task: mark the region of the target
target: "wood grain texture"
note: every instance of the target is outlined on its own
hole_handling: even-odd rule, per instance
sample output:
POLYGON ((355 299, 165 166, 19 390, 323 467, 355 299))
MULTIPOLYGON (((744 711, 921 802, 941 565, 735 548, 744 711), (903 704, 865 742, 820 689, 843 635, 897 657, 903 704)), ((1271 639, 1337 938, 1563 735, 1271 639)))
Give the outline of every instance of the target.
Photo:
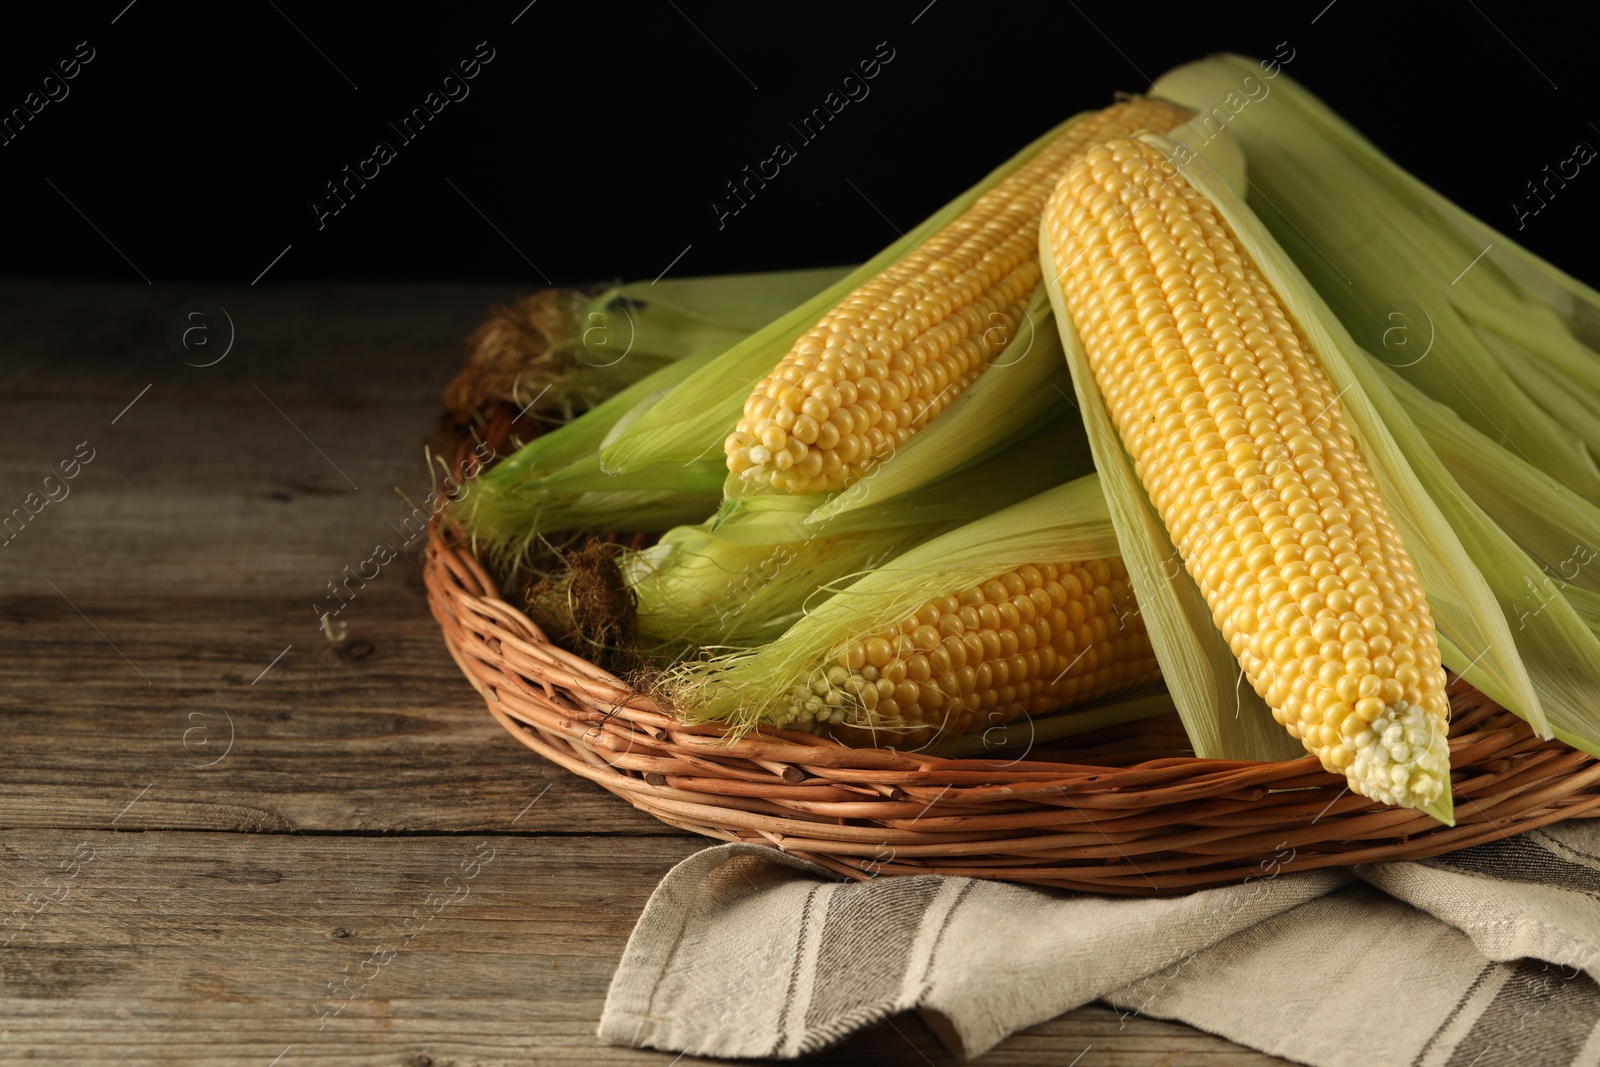
MULTIPOLYGON (((614 964, 651 889, 668 868, 702 846, 697 839, 483 835, 387 837, 288 834, 260 837, 223 833, 17 830, 0 834, 0 850, 6 857, 4 896, 38 911, 0 931, 5 961, 0 1006, 7 1028, 0 1049, 8 1058, 60 1057, 88 1063, 189 1062, 263 1064, 290 1047, 284 1062, 396 1063, 424 1055, 436 1063, 658 1062, 657 1054, 600 1047, 592 1035, 614 964)), ((1164 1024, 1091 1011, 1074 1013, 1011 1039, 984 1062, 1015 1064, 1064 1061, 1094 1045, 1079 1063, 1152 1063, 1176 1053, 1182 1062, 1275 1063, 1270 1057, 1216 1059, 1226 1044, 1164 1024)), ((845 1064, 869 1055, 888 1063, 950 1060, 919 1021, 897 1018, 812 1061, 845 1064)))
MULTIPOLYGON (((541 762, 494 724, 442 649, 412 556, 387 564, 342 610, 343 641, 328 641, 316 624, 326 586, 384 542, 402 548, 395 526, 429 487, 422 442, 465 337, 489 305, 518 295, 515 286, 440 284, 195 288, 0 282, 0 517, 19 505, 83 441, 95 450, 62 499, 44 506, 0 552, 0 746, 5 753, 0 815, 0 968, 0 1060, 100 1064, 376 1064, 673 1063, 672 1055, 606 1047, 593 1037, 605 991, 632 925, 662 873, 706 843, 650 819, 598 788, 541 762), (188 367, 166 347, 168 318, 195 297, 220 303, 236 325, 234 349, 215 367, 188 367)), ((1012 1037, 982 1060, 989 1064, 1281 1064, 1191 1029, 1087 1007, 1012 1037)), ((904 1016, 868 1030, 811 1062, 951 1063, 919 1019, 904 1016)))

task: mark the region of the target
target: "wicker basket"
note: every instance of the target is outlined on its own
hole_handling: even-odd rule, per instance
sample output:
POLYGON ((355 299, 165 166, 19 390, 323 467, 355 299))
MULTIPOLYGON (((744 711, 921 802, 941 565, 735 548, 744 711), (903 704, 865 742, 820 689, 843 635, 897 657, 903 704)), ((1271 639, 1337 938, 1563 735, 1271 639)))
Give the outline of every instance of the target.
POLYGON ((884 749, 854 749, 809 734, 769 730, 730 744, 713 725, 685 726, 653 701, 598 667, 553 645, 530 619, 502 599, 480 563, 437 529, 427 549, 425 576, 429 600, 452 657, 510 734, 549 760, 598 783, 664 822, 712 837, 773 845, 855 878, 944 872, 1127 896, 1168 894, 1292 870, 1433 856, 1600 809, 1600 762, 1557 741, 1538 741, 1525 724, 1459 680, 1452 683, 1451 757, 1457 825, 1448 829, 1421 812, 1382 806, 1352 793, 1311 756, 1276 764, 1192 759, 1173 716, 1075 738, 1068 747, 1037 746, 1020 759, 941 759, 884 749))

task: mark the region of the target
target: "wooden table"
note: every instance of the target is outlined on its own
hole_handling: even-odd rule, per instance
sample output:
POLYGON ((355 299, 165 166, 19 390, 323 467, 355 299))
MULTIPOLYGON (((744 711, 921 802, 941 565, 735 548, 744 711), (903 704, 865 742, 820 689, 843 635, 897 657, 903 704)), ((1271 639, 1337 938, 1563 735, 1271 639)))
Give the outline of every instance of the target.
MULTIPOLYGON (((593 1036, 609 980, 644 901, 669 867, 705 845, 535 757, 496 726, 447 656, 425 602, 415 549, 381 569, 342 611, 337 642, 317 628, 328 583, 367 559, 409 509, 395 491, 427 492, 422 439, 469 332, 489 304, 518 295, 508 286, 473 284, 326 285, 222 289, 10 282, 0 285, 0 511, 39 508, 0 545, 3 763, 0 965, 0 1062, 440 1065, 716 1062, 605 1046, 593 1036), (168 349, 168 322, 191 299, 213 300, 233 320, 235 344, 221 355, 226 324, 202 317, 190 353, 168 349), (91 457, 67 483, 43 479, 76 452, 91 457)), ((1186 1027, 1087 1007, 1010 1038, 985 1064, 1282 1064, 1186 1027)), ((891 1019, 817 1062, 952 1063, 917 1018, 891 1019)))

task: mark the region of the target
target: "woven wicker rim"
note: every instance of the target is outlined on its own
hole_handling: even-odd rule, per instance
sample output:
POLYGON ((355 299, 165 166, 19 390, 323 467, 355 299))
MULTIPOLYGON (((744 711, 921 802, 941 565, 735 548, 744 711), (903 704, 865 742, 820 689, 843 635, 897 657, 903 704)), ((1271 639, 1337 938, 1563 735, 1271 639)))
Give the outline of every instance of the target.
POLYGON ((942 759, 886 749, 850 747, 808 734, 767 730, 730 743, 714 725, 685 726, 654 701, 595 665, 552 644, 534 622, 502 598, 480 562, 436 528, 426 551, 425 578, 430 605, 455 662, 507 732, 547 759, 600 785, 667 823, 715 838, 772 845, 849 876, 956 874, 1112 894, 1155 896, 1325 866, 1426 858, 1600 810, 1600 763, 1560 742, 1538 740, 1524 723, 1460 680, 1453 681, 1450 749, 1457 824, 1447 828, 1421 812, 1385 807, 1352 793, 1311 756, 1277 763, 1197 759, 1180 753, 1181 736, 1148 721, 1077 738, 1065 763, 1061 751, 1031 750, 1025 759, 942 759))

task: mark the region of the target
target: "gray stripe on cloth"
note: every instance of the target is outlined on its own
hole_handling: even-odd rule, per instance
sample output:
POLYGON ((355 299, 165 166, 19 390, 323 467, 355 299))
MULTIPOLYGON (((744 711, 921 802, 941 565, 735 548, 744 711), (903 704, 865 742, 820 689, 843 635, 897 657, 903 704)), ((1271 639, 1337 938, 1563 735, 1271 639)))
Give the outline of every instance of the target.
POLYGON ((938 877, 891 878, 874 894, 835 894, 828 907, 816 968, 822 976, 837 976, 821 983, 808 1008, 805 1023, 807 1030, 836 1030, 843 1036, 869 1019, 880 1017, 886 1007, 898 1001, 911 960, 910 953, 927 911, 942 886, 938 877))
MULTIPOLYGON (((790 1042, 789 1018, 792 1005, 800 987, 803 975, 802 956, 797 953, 794 957, 790 970, 787 990, 779 1015, 777 1026, 778 1035, 770 1055, 777 1057, 790 1042)), ((808 893, 800 915, 799 942, 804 946, 812 924, 812 911, 820 885, 808 893)))
POLYGON ((1560 969, 1533 959, 1496 966, 1507 973, 1496 995, 1455 1050, 1446 1067, 1526 1067, 1530 1065, 1575 1063, 1600 1024, 1600 988, 1591 977, 1578 971, 1570 980, 1560 969))
POLYGON ((802 1035, 786 1034, 785 1050, 790 1056, 815 1051, 843 1039, 855 1030, 916 1006, 928 984, 928 974, 953 914, 974 883, 970 880, 929 876, 887 879, 832 895, 819 937, 820 947, 811 970, 815 980, 802 1035))
POLYGON ((825 1048, 859 1029, 897 1013, 916 1008, 928 983, 927 976, 948 921, 972 884, 972 880, 914 876, 873 882, 870 891, 864 885, 831 887, 821 919, 813 900, 808 902, 809 914, 802 915, 799 939, 802 949, 795 957, 794 979, 782 1015, 784 1023, 775 1056, 792 1058, 825 1048), (796 1029, 791 1025, 794 1018, 804 1018, 804 1025, 796 1029))
MULTIPOLYGON (((1477 1011, 1467 1011, 1468 1005, 1493 979, 1495 990, 1503 979, 1499 965, 1486 963, 1472 982, 1461 995, 1441 1025, 1428 1040, 1412 1063, 1414 1067, 1430 1067, 1448 1056, 1448 1050, 1453 1049, 1470 1030, 1471 1020, 1476 1019, 1477 1011), (1437 1050, 1445 1050, 1437 1055, 1431 1056, 1437 1050), (1464 1024, 1458 1025, 1458 1020, 1466 1020, 1464 1024)), ((1492 999, 1492 992, 1485 998, 1492 999)))
POLYGON ((1535 883, 1600 896, 1600 869, 1592 863, 1573 862, 1557 850, 1557 841, 1544 839, 1536 832, 1471 847, 1423 861, 1426 865, 1456 869, 1505 881, 1535 883))
MULTIPOLYGON (((962 1037, 954 1021, 935 1009, 926 1006, 934 987, 932 976, 939 964, 940 952, 948 943, 947 933, 958 910, 980 883, 973 879, 943 879, 949 887, 956 889, 954 894, 945 893, 940 899, 949 901, 919 972, 917 988, 906 990, 907 1001, 919 1006, 923 1021, 947 1049, 962 1048, 962 1037)), ((931 924, 924 923, 925 929, 931 924)))
MULTIPOLYGON (((815 1045, 813 1032, 805 1022, 810 1013, 810 1006, 817 993, 833 976, 822 976, 817 965, 827 925, 825 917, 835 895, 847 886, 830 884, 818 887, 808 899, 798 932, 791 932, 787 916, 769 916, 765 924, 767 928, 753 932, 754 936, 768 939, 781 946, 790 938, 795 939, 794 960, 787 998, 781 1013, 785 1021, 778 1044, 772 1055, 783 1058, 794 1058, 815 1045)), ((741 970, 735 966, 728 968, 728 974, 737 976, 741 970)))
POLYGON ((731 845, 705 849, 676 865, 656 888, 636 925, 609 990, 597 1032, 603 1040, 616 1044, 727 1057, 773 1056, 782 1038, 778 1020, 789 1001, 788 977, 799 974, 798 998, 809 989, 810 973, 795 966, 805 947, 798 936, 798 920, 809 898, 819 902, 840 887, 833 872, 775 850, 754 846, 731 845))
POLYGON ((1583 820, 1554 826, 1530 832, 1526 836, 1538 842, 1553 854, 1577 866, 1600 872, 1600 855, 1596 851, 1600 846, 1600 835, 1594 832, 1593 823, 1600 820, 1583 820))

